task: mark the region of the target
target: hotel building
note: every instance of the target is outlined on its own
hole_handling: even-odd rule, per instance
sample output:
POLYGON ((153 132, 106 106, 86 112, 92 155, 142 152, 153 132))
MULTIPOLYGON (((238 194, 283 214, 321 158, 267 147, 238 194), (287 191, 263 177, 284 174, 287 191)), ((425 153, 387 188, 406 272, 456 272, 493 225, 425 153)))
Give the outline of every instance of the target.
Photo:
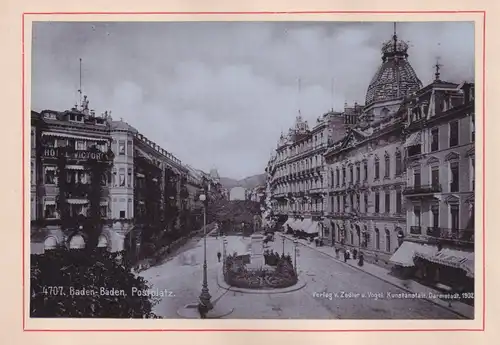
POLYGON ((82 105, 63 112, 48 110, 31 113, 31 246, 33 254, 62 245, 74 248, 83 248, 87 239, 83 230, 91 208, 91 164, 97 161, 108 166, 101 179, 100 191, 101 197, 99 208, 103 224, 98 246, 114 251, 128 249, 137 250, 142 235, 147 235, 147 229, 153 224, 160 224, 167 232, 179 225, 179 213, 196 208, 195 197, 199 192, 192 189, 202 185, 200 177, 191 173, 175 156, 147 138, 124 121, 114 121, 107 112, 98 117, 88 107, 86 96, 82 105))

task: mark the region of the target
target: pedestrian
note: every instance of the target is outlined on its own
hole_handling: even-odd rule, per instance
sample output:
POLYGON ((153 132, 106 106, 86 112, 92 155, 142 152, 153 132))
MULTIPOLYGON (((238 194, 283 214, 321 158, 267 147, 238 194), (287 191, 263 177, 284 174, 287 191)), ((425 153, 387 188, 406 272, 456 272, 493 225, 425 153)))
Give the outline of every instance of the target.
POLYGON ((360 252, 359 255, 358 267, 359 265, 360 267, 364 265, 364 256, 362 252, 360 252))
POLYGON ((219 263, 221 259, 221 253, 219 252, 217 253, 218 261, 219 263))
POLYGON ((344 250, 344 262, 347 263, 348 255, 347 250, 344 250))

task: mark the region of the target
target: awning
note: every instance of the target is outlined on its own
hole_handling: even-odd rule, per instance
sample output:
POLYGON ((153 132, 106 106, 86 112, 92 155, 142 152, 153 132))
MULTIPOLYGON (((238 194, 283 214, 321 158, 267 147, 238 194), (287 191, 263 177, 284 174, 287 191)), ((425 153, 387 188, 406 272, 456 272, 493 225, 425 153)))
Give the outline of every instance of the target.
POLYGON ((142 150, 138 148, 136 148, 137 153, 144 158, 150 161, 151 162, 153 162, 153 160, 150 155, 145 152, 142 150))
POLYGON ((46 171, 55 171, 56 169, 56 167, 52 166, 46 166, 44 167, 46 171))
POLYGON ((108 201, 100 201, 100 206, 107 206, 108 205, 108 201))
POLYGON ((44 203, 46 205, 56 205, 56 202, 53 200, 45 200, 44 203))
POLYGON ((71 170, 85 170, 85 168, 81 165, 68 165, 67 164, 66 169, 71 170))
POLYGON ((318 228, 318 224, 319 225, 317 221, 311 221, 311 225, 306 229, 304 231, 309 234, 311 234, 318 233, 319 232, 318 228))
POLYGON ((146 176, 144 174, 140 173, 136 173, 137 178, 138 177, 140 177, 144 178, 146 176))
POLYGON ((310 227, 312 223, 311 219, 303 219, 299 224, 299 230, 306 232, 307 232, 308 228, 310 227))
POLYGON ((433 255, 424 253, 416 253, 416 257, 417 256, 428 261, 440 264, 447 266, 461 269, 465 271, 468 277, 474 278, 474 253, 457 250, 449 249, 442 249, 441 251, 433 255))
POLYGON ((293 220, 292 218, 292 222, 288 225, 294 230, 300 230, 301 220, 293 220))
POLYGON ((407 147, 421 144, 421 132, 417 132, 410 134, 409 137, 408 137, 405 142, 404 147, 407 147))
POLYGON ((414 265, 413 259, 416 253, 422 253, 426 254, 433 255, 437 252, 437 247, 408 241, 404 241, 392 256, 389 261, 397 265, 405 267, 413 267, 414 265))
POLYGON ((293 220, 292 218, 288 218, 284 224, 282 225, 285 227, 288 225, 292 225, 290 224, 294 221, 293 220))
POLYGON ((80 205, 87 204, 88 202, 88 200, 84 199, 67 199, 67 202, 70 204, 75 204, 80 205))
POLYGON ((46 132, 42 133, 42 136, 50 136, 54 137, 67 138, 79 140, 94 141, 103 142, 107 142, 110 140, 105 138, 91 137, 78 136, 65 133, 49 132, 46 132))

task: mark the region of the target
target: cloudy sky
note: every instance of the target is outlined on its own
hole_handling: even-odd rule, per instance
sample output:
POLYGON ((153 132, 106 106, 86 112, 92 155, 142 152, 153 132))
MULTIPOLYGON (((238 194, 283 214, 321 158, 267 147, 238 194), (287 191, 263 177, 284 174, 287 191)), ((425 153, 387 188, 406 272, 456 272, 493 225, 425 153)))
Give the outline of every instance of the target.
MULTIPOLYGON (((183 23, 109 22, 90 23, 38 22, 33 25, 32 94, 32 109, 38 111, 45 109, 64 110, 71 108, 78 100, 79 58, 83 61, 83 90, 97 114, 111 109, 114 120, 122 118, 152 140, 174 154, 185 163, 207 171, 215 166, 221 175, 238 179, 262 172, 281 132, 291 126, 300 108, 302 114, 310 123, 332 107, 340 111, 345 103, 364 103, 367 86, 381 62, 380 48, 383 42, 391 38, 393 23, 303 23, 187 22, 183 23), (298 77, 302 81, 299 94, 298 77)), ((474 23, 432 23, 398 23, 398 37, 410 42, 409 59, 424 85, 432 81, 437 56, 442 64, 442 79, 452 81, 473 80, 474 56, 474 23)))

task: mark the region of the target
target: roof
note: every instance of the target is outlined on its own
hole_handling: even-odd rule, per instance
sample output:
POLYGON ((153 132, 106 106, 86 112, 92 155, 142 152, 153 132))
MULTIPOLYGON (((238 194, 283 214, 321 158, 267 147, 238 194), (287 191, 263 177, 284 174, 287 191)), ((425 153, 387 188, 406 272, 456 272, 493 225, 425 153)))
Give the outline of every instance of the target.
POLYGON ((408 45, 403 41, 398 40, 395 34, 393 39, 385 43, 382 49, 382 58, 383 62, 373 77, 368 87, 365 103, 367 106, 375 102, 391 100, 404 97, 418 91, 422 86, 422 84, 408 60, 407 55, 408 45))

